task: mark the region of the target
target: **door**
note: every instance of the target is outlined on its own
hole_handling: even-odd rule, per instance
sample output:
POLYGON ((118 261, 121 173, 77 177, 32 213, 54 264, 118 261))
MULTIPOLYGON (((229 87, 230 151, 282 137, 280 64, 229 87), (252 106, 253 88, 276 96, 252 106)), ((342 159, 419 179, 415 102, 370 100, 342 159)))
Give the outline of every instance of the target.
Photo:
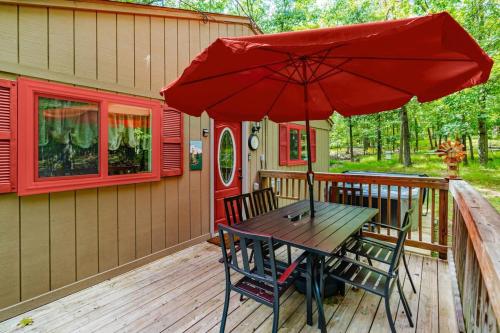
POLYGON ((242 183, 241 154, 241 123, 235 122, 223 122, 215 121, 214 152, 215 156, 214 161, 214 203, 215 207, 214 212, 215 232, 219 223, 227 224, 225 214, 223 199, 227 197, 241 194, 242 183))

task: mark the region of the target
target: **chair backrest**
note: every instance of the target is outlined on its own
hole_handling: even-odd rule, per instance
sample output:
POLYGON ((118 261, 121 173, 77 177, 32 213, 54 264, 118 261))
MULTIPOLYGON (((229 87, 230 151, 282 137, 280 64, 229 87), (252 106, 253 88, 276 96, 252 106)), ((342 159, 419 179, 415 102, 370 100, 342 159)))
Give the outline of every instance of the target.
POLYGON ((250 193, 245 193, 240 195, 224 198, 224 204, 226 219, 228 224, 231 225, 240 223, 252 217, 256 216, 256 214, 252 197, 250 193))
POLYGON ((389 271, 390 274, 396 273, 399 267, 400 262, 404 247, 404 243, 408 232, 411 227, 411 218, 414 209, 410 208, 405 214, 401 228, 398 233, 398 237, 390 266, 389 271))
POLYGON ((219 225, 219 236, 221 240, 228 239, 229 243, 229 250, 225 241, 220 241, 226 274, 230 274, 229 270, 231 269, 243 275, 258 281, 273 285, 277 287, 277 274, 275 258, 272 244, 273 244, 272 236, 264 234, 255 234, 241 231, 225 225, 219 225), (250 264, 250 255, 247 247, 251 247, 254 252, 253 262, 250 264), (239 250, 236 245, 236 239, 238 239, 239 245, 239 250), (242 256, 237 256, 239 252, 242 256), (267 258, 265 254, 268 254, 267 258))
POLYGON ((257 215, 263 214, 278 208, 278 204, 277 199, 274 193, 272 188, 265 188, 263 189, 257 190, 252 193, 256 210, 257 215))

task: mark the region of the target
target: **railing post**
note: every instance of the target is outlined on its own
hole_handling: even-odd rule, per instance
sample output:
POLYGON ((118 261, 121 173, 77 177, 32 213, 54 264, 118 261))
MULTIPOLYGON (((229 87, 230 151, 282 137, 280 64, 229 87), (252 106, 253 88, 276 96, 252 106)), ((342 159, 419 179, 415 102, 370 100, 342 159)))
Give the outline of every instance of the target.
MULTIPOLYGON (((439 192, 439 229, 438 227, 439 233, 439 244, 444 246, 448 246, 448 190, 441 189, 439 192)), ((440 259, 447 259, 447 252, 441 253, 440 251, 439 256, 440 259)))

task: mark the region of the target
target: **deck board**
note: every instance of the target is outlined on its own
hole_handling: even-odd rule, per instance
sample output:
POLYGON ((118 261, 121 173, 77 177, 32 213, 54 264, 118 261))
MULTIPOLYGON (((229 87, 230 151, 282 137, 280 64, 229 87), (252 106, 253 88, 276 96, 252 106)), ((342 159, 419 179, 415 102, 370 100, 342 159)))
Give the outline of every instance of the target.
MULTIPOLYGON (((218 332, 224 297, 225 282, 222 265, 218 261, 221 252, 216 246, 205 243, 197 245, 129 272, 16 317, 0 323, 0 332, 124 332, 218 332), (32 325, 21 329, 16 329, 16 324, 24 317, 31 317, 34 321, 32 325)), ((447 262, 411 253, 409 257, 410 270, 417 289, 417 295, 412 292, 408 278, 402 269, 401 280, 413 313, 415 328, 409 326, 399 299, 395 294, 391 299, 391 308, 395 317, 398 332, 425 332, 429 329, 454 332, 456 321, 451 307, 453 303, 447 262)), ((348 287, 345 296, 325 299, 325 316, 328 323, 328 331, 343 332, 387 332, 388 328, 384 305, 380 297, 369 294, 361 290, 354 290, 348 287)), ((270 332, 272 324, 272 312, 270 308, 246 299, 241 302, 239 296, 233 293, 230 300, 229 316, 226 325, 226 332, 270 332)), ((314 306, 314 327, 305 325, 305 300, 303 295, 290 289, 281 297, 280 332, 317 332, 317 312, 314 306)))

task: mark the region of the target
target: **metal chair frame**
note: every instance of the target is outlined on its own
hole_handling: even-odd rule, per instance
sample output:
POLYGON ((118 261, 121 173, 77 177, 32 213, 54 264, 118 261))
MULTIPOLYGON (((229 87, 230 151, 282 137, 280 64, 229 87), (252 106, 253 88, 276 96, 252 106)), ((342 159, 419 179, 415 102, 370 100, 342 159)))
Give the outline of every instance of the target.
POLYGON ((264 234, 257 234, 249 233, 237 230, 229 226, 219 225, 219 237, 224 240, 224 234, 227 234, 230 245, 228 250, 225 243, 221 241, 221 247, 223 258, 226 282, 225 299, 222 317, 220 327, 220 332, 224 333, 229 308, 230 296, 231 291, 235 291, 241 295, 252 299, 273 308, 273 325, 272 332, 278 332, 279 317, 280 297, 292 284, 299 272, 298 267, 301 262, 308 256, 304 253, 297 258, 293 263, 288 266, 276 260, 273 248, 274 241, 272 236, 264 234), (235 271, 243 276, 240 280, 235 283, 231 282, 231 270, 235 271), (250 262, 248 253, 247 244, 252 248, 255 254, 253 263, 250 262), (240 249, 236 249, 236 237, 239 237, 240 249), (270 249, 265 256, 266 249, 270 249))
POLYGON ((390 307, 390 297, 395 286, 397 286, 398 292, 410 325, 412 327, 414 326, 411 311, 409 305, 403 292, 399 276, 399 269, 401 257, 403 255, 404 243, 407 233, 411 226, 409 215, 412 212, 407 212, 404 218, 403 225, 398 231, 398 237, 389 266, 387 271, 383 270, 345 256, 343 251, 329 260, 325 273, 336 279, 380 296, 384 299, 387 316, 391 332, 396 333, 394 321, 390 307))
MULTIPOLYGON (((366 258, 371 266, 373 260, 389 265, 396 249, 396 245, 372 238, 363 236, 361 231, 360 235, 353 236, 346 244, 343 248, 346 252, 352 253, 356 255, 356 259, 361 256, 366 258)), ((412 288, 413 292, 416 293, 416 288, 410 273, 407 261, 406 259, 404 247, 402 248, 402 260, 412 288)), ((367 222, 371 227, 376 226, 378 227, 391 229, 400 232, 402 229, 390 225, 373 222, 367 222)), ((411 220, 410 218, 413 212, 413 207, 407 211, 404 218, 403 225, 411 220)))
POLYGON ((270 188, 265 188, 252 192, 252 194, 256 210, 257 215, 260 215, 276 209, 278 208, 278 201, 272 188, 268 187, 270 188))

